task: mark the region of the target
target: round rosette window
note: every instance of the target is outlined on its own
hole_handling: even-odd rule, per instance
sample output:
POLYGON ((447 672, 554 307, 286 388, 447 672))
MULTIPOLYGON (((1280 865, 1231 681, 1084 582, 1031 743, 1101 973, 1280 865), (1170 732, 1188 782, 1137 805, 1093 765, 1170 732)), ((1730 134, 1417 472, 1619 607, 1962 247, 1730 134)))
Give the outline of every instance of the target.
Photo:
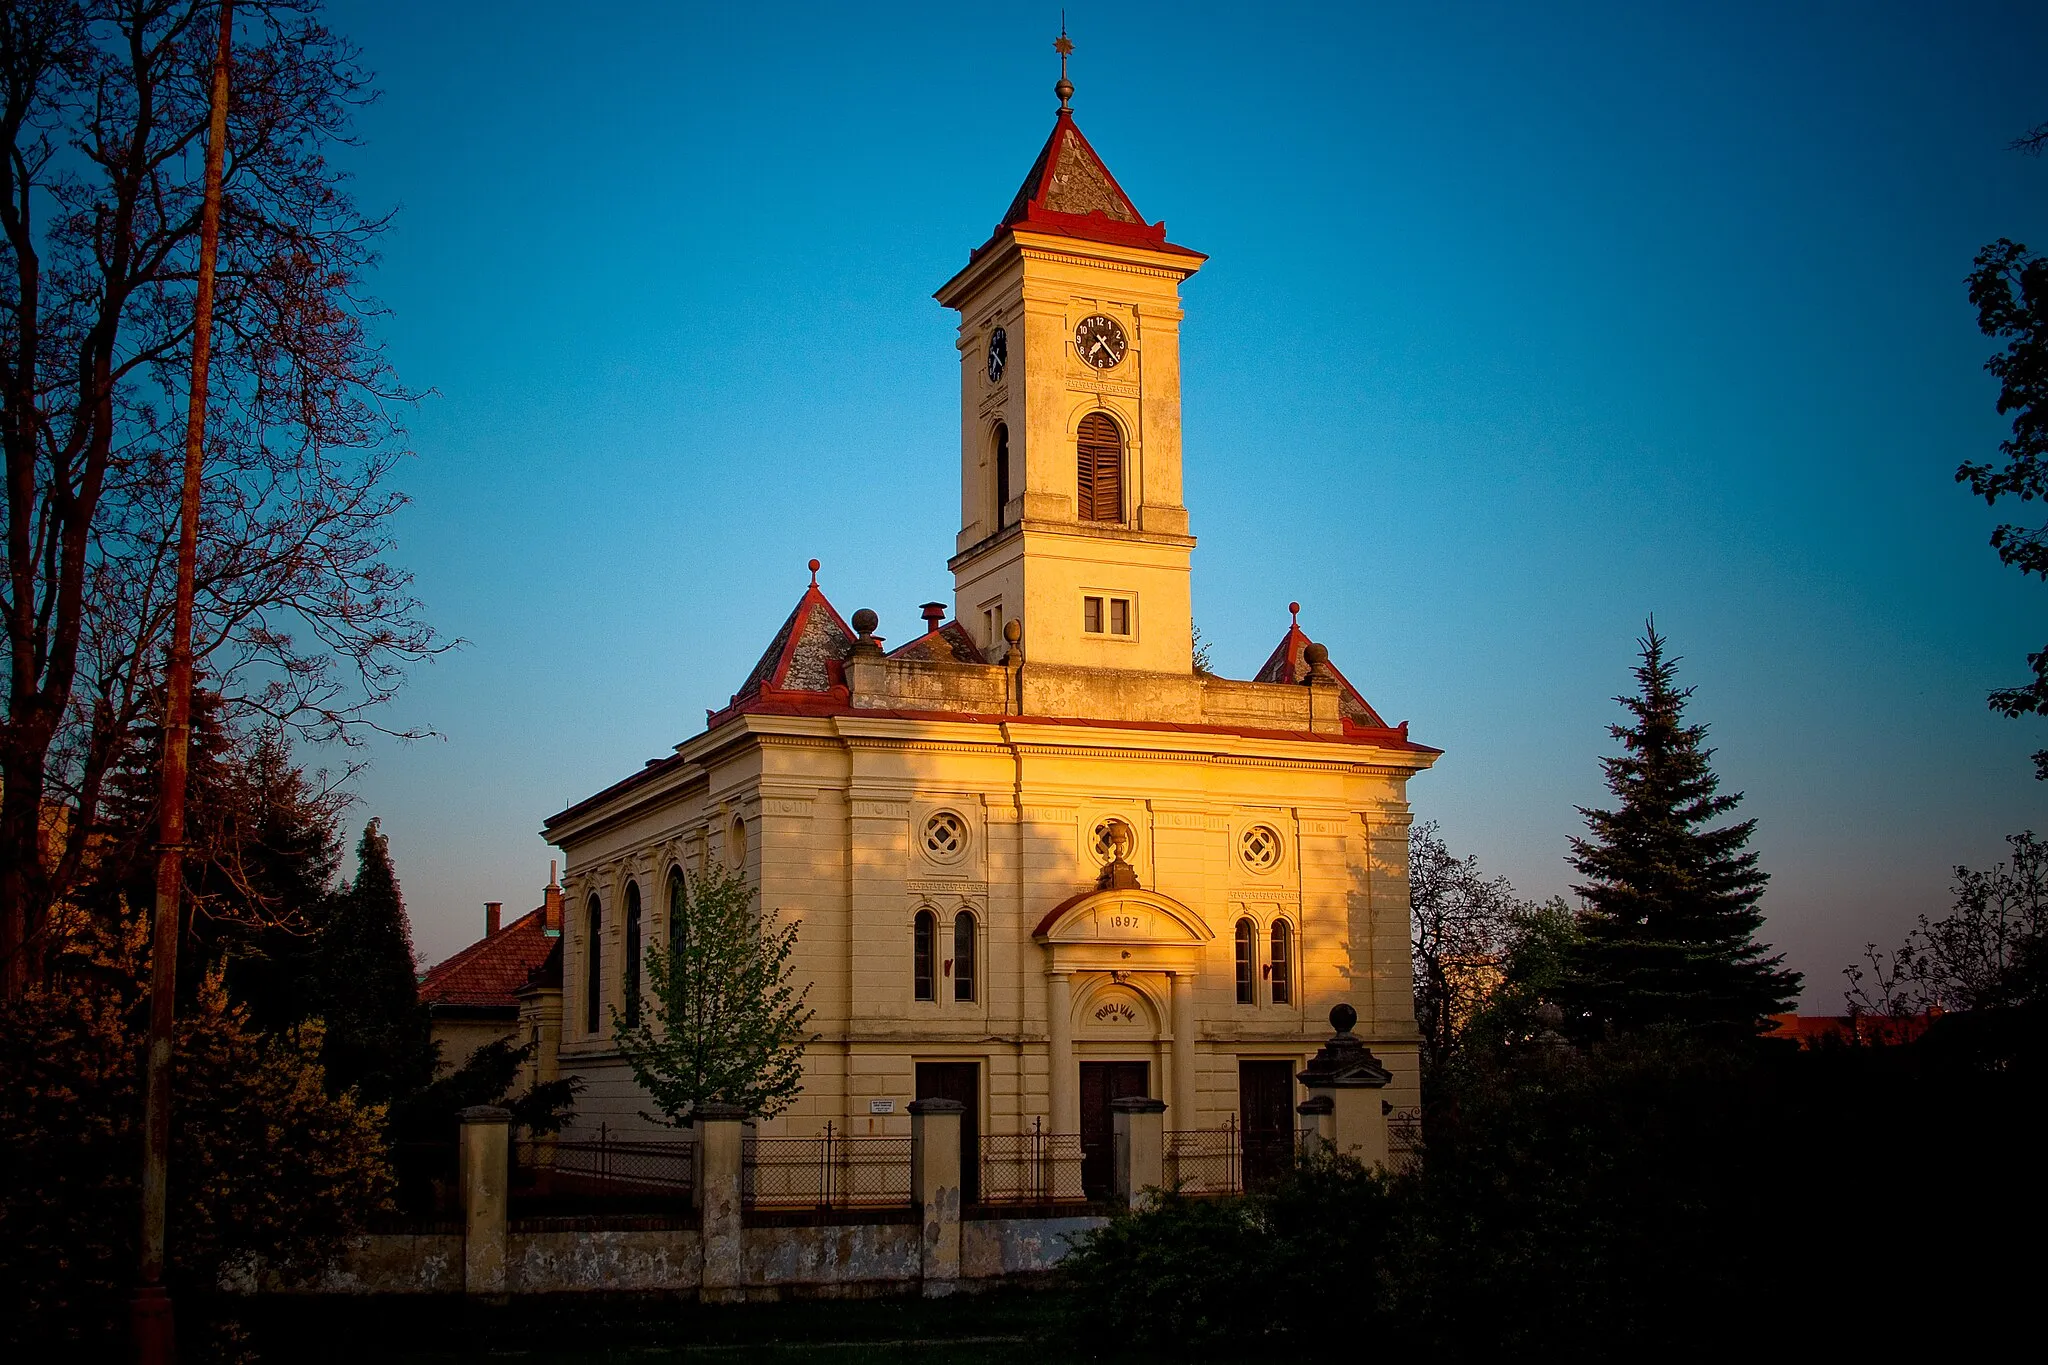
POLYGON ((1239 854, 1246 867, 1256 873, 1269 873, 1279 866, 1282 853, 1281 839, 1277 831, 1268 825, 1258 824, 1247 827, 1240 835, 1239 854))
POLYGON ((937 863, 951 863, 963 856, 967 848, 969 831, 966 819, 952 811, 939 811, 930 816, 925 823, 922 834, 922 846, 927 857, 937 863))

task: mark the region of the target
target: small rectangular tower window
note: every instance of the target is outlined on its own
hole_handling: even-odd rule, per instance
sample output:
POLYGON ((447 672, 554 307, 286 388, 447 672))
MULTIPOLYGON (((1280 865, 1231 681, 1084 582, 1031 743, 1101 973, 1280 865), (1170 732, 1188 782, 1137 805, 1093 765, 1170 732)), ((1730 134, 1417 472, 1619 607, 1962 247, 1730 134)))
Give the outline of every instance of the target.
POLYGON ((1089 595, 1083 597, 1083 629, 1085 634, 1114 636, 1127 638, 1133 635, 1133 602, 1131 598, 1089 595))

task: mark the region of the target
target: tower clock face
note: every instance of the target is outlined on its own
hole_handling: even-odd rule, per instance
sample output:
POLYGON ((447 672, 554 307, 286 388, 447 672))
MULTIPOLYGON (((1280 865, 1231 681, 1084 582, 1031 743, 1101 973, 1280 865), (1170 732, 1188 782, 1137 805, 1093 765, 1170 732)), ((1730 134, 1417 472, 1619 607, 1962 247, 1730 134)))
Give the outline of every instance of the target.
POLYGON ((1004 373, 1007 357, 1007 343, 1005 330, 999 326, 994 329, 989 338, 986 360, 986 365, 988 380, 992 384, 1000 381, 1004 373))
POLYGON ((1077 350, 1084 361, 1095 368, 1107 370, 1120 363, 1126 352, 1127 340, 1124 330, 1118 322, 1112 318, 1098 314, 1083 319, 1077 326, 1075 335, 1077 350))

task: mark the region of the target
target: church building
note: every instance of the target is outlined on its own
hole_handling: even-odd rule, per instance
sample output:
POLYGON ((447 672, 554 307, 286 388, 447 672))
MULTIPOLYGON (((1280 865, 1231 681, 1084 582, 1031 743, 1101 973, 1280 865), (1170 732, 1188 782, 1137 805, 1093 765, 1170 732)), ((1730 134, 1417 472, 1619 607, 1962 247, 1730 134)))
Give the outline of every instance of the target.
POLYGON ((1078 1134, 1092 1157, 1107 1149, 1113 1097, 1163 1099, 1167 1130, 1294 1131, 1298 1072, 1328 1035, 1332 1006, 1356 1008, 1356 1032, 1391 1076, 1382 1094, 1394 1111, 1420 1103, 1410 980, 1407 781, 1439 756, 1379 715, 1293 617, 1255 678, 1231 681, 1195 665, 1190 608, 1191 530, 1183 495, 1179 288, 1206 260, 1142 216, 1074 122, 1064 73, 1055 126, 996 229, 934 297, 959 315, 960 508, 951 605, 927 603, 917 639, 886 649, 872 609, 842 615, 812 573, 787 618, 730 700, 673 752, 545 821, 564 858, 559 1069, 585 1078, 577 1129, 643 1130, 647 1102, 612 1044, 612 1009, 645 997, 643 957, 687 913, 682 872, 716 862, 744 872, 769 923, 802 922, 794 966, 815 1010, 800 1099, 762 1135, 904 1135, 914 1098, 962 1099, 969 1132, 1078 1134))

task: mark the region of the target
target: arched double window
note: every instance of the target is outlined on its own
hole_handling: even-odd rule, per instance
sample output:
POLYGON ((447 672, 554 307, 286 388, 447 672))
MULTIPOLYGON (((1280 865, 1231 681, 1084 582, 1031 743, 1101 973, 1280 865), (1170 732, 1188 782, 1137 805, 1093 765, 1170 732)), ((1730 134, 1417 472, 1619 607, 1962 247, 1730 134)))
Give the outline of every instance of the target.
POLYGON ((956 914, 954 925, 954 952, 953 969, 954 999, 959 1002, 973 1002, 976 998, 977 984, 976 961, 976 920, 972 912, 963 909, 956 914))
POLYGON ((932 1001, 936 999, 935 978, 936 918, 930 910, 921 910, 915 915, 913 933, 913 957, 914 999, 918 1001, 932 1001))
POLYGON ((642 917, 641 896, 636 883, 629 882, 626 888, 624 918, 624 954, 622 992, 624 1004, 623 1014, 626 1027, 635 1027, 639 1022, 641 995, 642 948, 642 917))
POLYGON ((1124 519, 1122 479, 1123 465, 1123 437, 1114 420, 1104 412, 1093 412, 1083 418, 1077 431, 1077 508, 1080 521, 1120 522, 1124 519))
POLYGON ((1291 1003, 1292 941, 1291 925, 1285 919, 1275 919, 1270 930, 1270 995, 1272 1003, 1279 1005, 1291 1003))
POLYGON ((1235 970, 1236 1002, 1240 1004, 1256 1004, 1256 926, 1250 918, 1240 918, 1235 926, 1235 970))
POLYGON ((994 470, 994 526, 1000 530, 1005 524, 1006 508, 1011 496, 1009 434, 1006 423, 998 423, 995 429, 993 460, 994 470))
POLYGON ((602 912, 600 898, 594 894, 588 899, 586 915, 585 958, 585 1032, 593 1035, 599 1033, 601 1022, 601 987, 602 983, 601 956, 602 912))

